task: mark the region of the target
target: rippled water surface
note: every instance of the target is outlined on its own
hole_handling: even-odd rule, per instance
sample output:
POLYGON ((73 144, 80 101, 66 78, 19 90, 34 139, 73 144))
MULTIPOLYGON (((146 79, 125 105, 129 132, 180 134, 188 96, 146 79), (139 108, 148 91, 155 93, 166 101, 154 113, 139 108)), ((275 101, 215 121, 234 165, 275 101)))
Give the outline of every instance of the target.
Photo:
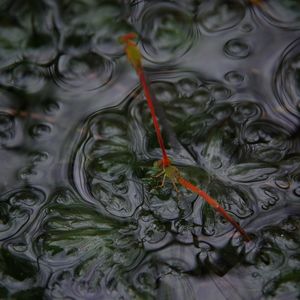
POLYGON ((300 43, 300 2, 296 0, 251 1, 199 0, 140 1, 94 0, 1 0, 0 5, 0 232, 0 299, 248 299, 299 299, 300 273, 300 43), (155 95, 168 153, 185 177, 209 193, 231 214, 252 237, 252 241, 246 244, 229 224, 199 197, 182 189, 177 194, 170 182, 160 189, 151 174, 152 163, 161 158, 151 119, 137 75, 129 64, 117 39, 121 35, 132 31, 137 32, 144 65, 152 91, 155 95))

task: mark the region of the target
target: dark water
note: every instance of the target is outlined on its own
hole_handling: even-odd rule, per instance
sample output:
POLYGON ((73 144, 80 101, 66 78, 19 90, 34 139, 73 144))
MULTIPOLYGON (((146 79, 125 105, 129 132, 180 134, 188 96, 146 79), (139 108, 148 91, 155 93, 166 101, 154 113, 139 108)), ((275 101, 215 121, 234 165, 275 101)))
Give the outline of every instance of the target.
POLYGON ((295 0, 262 1, 262 5, 252 6, 247 1, 187 0, 182 1, 18 0, 0 0, 0 193, 0 299, 296 299, 300 297, 300 218, 300 2, 295 0), (121 34, 136 31, 141 37, 139 44, 151 87, 171 127, 163 131, 171 158, 188 179, 199 186, 220 202, 254 239, 245 244, 229 224, 199 198, 183 189, 178 196, 170 183, 159 189, 150 174, 152 164, 160 155, 151 120, 137 76, 129 64, 117 39, 121 34))

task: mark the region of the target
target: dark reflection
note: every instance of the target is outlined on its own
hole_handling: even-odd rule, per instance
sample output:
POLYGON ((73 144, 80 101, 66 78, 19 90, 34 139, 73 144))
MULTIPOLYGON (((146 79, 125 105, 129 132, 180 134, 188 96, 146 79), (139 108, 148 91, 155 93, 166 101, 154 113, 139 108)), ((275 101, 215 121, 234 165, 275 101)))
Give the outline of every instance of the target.
POLYGON ((7 299, 209 299, 296 299, 299 295, 299 199, 300 195, 299 114, 300 84, 299 1, 228 1, 218 0, 154 1, 88 0, 84 1, 56 0, 2 0, 0 7, 0 299, 7 299), (161 156, 147 105, 136 75, 130 66, 118 41, 118 36, 132 31, 137 32, 145 69, 153 95, 157 100, 156 108, 168 154, 184 176, 216 199, 240 224, 253 239, 246 244, 232 226, 197 196, 179 187, 178 194, 170 181, 161 187, 161 179, 154 177, 153 163, 161 156))

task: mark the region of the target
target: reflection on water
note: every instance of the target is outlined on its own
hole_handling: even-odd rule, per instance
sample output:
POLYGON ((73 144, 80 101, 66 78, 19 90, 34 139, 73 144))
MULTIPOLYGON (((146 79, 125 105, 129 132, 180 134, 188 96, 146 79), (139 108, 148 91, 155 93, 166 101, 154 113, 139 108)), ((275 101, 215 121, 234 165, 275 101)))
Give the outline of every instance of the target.
POLYGON ((294 299, 299 297, 300 163, 299 121, 300 113, 300 45, 299 41, 300 11, 299 1, 246 1, 117 1, 71 1, 65 0, 19 1, 3 0, 0 5, 0 153, 1 157, 0 190, 0 299, 198 299, 201 294, 206 299, 294 299), (139 44, 153 93, 157 99, 159 116, 169 155, 185 176, 219 201, 254 239, 246 244, 227 222, 198 197, 185 190, 175 191, 169 182, 162 188, 157 188, 158 181, 151 176, 153 163, 160 155, 150 115, 137 77, 125 58, 117 37, 129 31, 137 31, 140 36, 139 44))

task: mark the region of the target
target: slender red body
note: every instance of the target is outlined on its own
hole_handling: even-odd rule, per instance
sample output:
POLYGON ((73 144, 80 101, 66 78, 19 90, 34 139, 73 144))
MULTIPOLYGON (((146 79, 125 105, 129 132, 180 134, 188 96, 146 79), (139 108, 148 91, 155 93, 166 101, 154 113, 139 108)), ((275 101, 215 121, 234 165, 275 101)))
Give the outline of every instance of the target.
POLYGON ((182 177, 177 178, 178 183, 179 183, 187 189, 197 194, 203 198, 206 202, 216 210, 227 220, 240 232, 247 242, 251 240, 249 236, 247 234, 235 220, 231 217, 227 213, 222 206, 220 206, 218 202, 211 197, 205 192, 188 181, 182 177))
POLYGON ((138 71, 138 75, 143 88, 144 93, 147 101, 148 106, 150 110, 155 129, 158 142, 162 152, 162 159, 163 167, 166 167, 170 165, 170 160, 167 155, 163 139, 161 133, 160 128, 157 117, 155 111, 152 99, 151 98, 149 87, 148 87, 143 69, 142 68, 138 71))

